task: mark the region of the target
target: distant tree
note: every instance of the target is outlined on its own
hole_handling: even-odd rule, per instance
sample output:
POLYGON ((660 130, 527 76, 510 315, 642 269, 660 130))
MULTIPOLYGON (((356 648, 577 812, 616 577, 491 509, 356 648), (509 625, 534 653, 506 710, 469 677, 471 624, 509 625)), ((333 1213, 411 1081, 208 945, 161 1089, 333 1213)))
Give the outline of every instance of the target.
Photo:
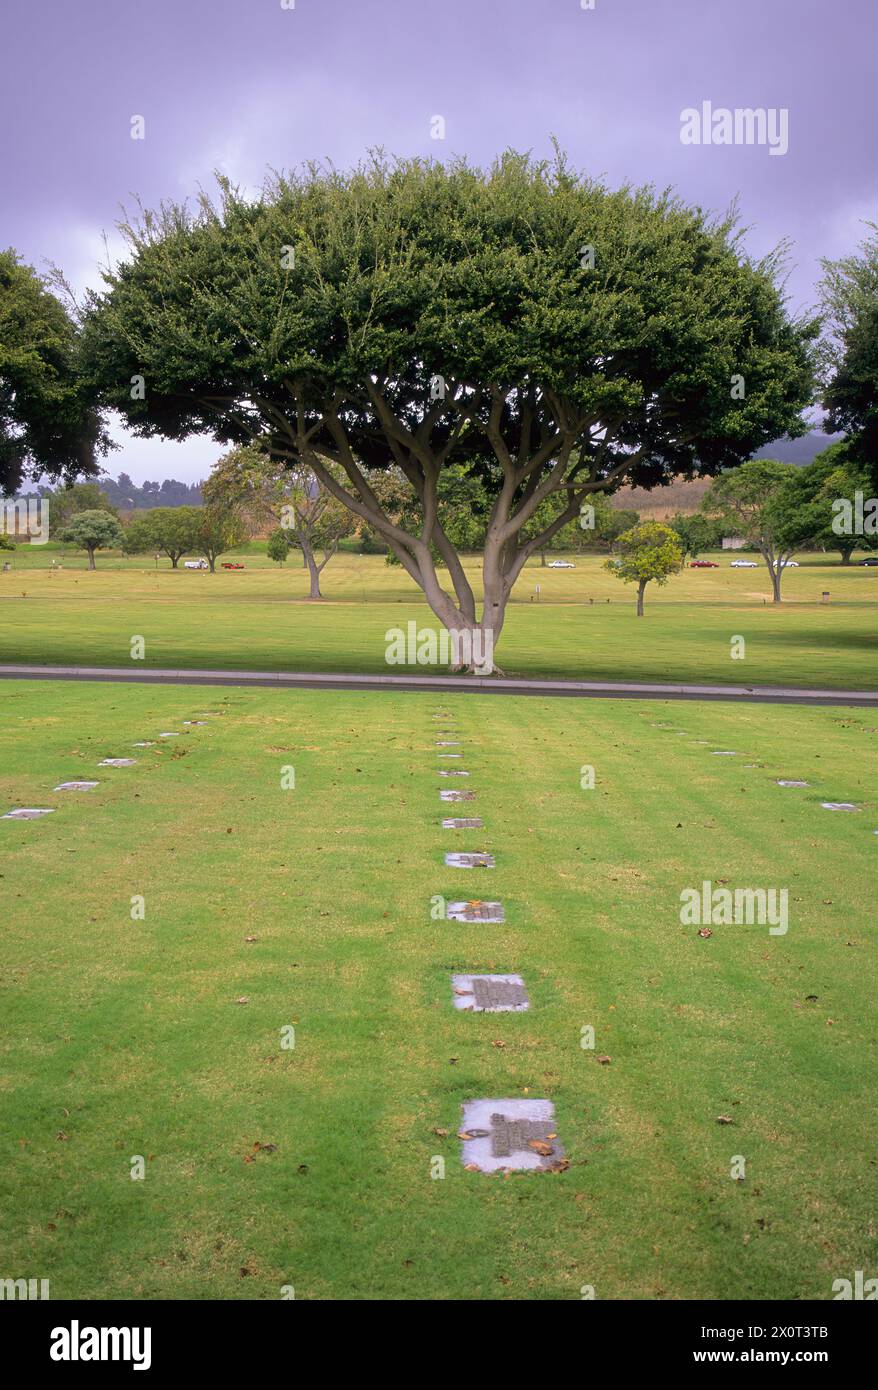
POLYGON ((171 561, 172 568, 176 569, 182 556, 193 552, 198 548, 200 537, 201 508, 187 506, 155 508, 134 518, 126 530, 126 548, 131 554, 154 550, 166 554, 171 561))
POLYGON ((636 613, 639 618, 644 612, 644 594, 647 583, 654 581, 663 586, 671 576, 683 568, 683 553, 675 533, 666 525, 652 520, 639 524, 619 537, 617 543, 617 557, 606 562, 606 569, 625 583, 637 583, 636 613))
POLYGON ((76 514, 87 511, 104 511, 118 519, 118 512, 98 482, 82 482, 49 491, 43 496, 48 500, 49 516, 49 533, 51 538, 56 538, 67 526, 76 514))
POLYGON ((93 510, 76 513, 61 534, 60 539, 66 543, 74 544, 77 548, 86 550, 89 558, 89 569, 95 570, 95 552, 100 549, 123 549, 125 539, 123 529, 119 521, 106 510, 93 510))
POLYGON ((267 557, 282 566, 288 557, 291 543, 290 531, 278 527, 268 538, 266 548, 267 557))
POLYGON ((94 393, 86 386, 78 370, 78 329, 62 303, 49 289, 47 280, 26 266, 12 249, 0 253, 0 494, 14 495, 25 476, 73 479, 98 472, 98 456, 107 452, 110 444, 95 406, 94 393))
POLYGON ((815 536, 816 526, 814 513, 801 510, 799 494, 796 489, 797 466, 772 460, 754 459, 713 480, 703 500, 702 509, 706 516, 718 519, 728 531, 741 537, 762 555, 771 579, 774 603, 781 603, 781 584, 785 563, 815 536))
POLYGON ((227 453, 219 460, 202 490, 206 505, 237 509, 255 530, 275 520, 289 533, 290 541, 302 550, 304 565, 310 571, 310 598, 321 599, 320 575, 336 551, 340 540, 353 531, 355 523, 352 513, 321 485, 309 469, 285 466, 282 462, 273 460, 257 446, 244 446, 227 453))
POLYGON ((791 484, 801 524, 810 530, 812 542, 825 550, 838 550, 843 565, 849 565, 856 549, 874 550, 878 544, 878 504, 873 501, 871 475, 847 440, 828 447, 808 465, 799 469, 791 484))
POLYGON ((0 533, 0 549, 7 550, 13 550, 16 548, 14 543, 4 531, 0 533))
POLYGON ((253 533, 242 511, 236 507, 215 503, 195 510, 198 520, 195 548, 208 560, 210 572, 214 574, 216 561, 220 555, 234 549, 245 542, 253 533))
POLYGON ((824 393, 823 401, 829 428, 845 431, 852 460, 869 470, 873 488, 878 489, 878 225, 868 222, 869 232, 856 253, 837 261, 823 260, 822 300, 825 315, 822 348, 824 393))
POLYGON ((705 551, 715 549, 721 545, 722 537, 722 524, 700 512, 688 514, 678 512, 667 523, 677 536, 684 558, 696 558, 705 551))

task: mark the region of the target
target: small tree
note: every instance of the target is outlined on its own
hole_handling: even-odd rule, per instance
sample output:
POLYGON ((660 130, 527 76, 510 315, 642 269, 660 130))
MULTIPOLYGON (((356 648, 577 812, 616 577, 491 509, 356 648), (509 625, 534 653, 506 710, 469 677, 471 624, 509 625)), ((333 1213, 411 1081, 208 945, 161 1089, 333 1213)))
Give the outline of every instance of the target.
POLYGON ((125 541, 124 531, 119 521, 108 512, 101 510, 92 510, 76 514, 62 533, 60 539, 66 543, 72 543, 79 549, 87 550, 89 560, 89 569, 95 570, 95 552, 99 549, 123 549, 125 541))
POLYGON ((678 573, 683 568, 683 552, 675 533, 666 525, 652 520, 639 524, 620 536, 618 542, 619 556, 606 562, 606 568, 623 582, 637 583, 637 617, 644 616, 644 594, 647 583, 651 581, 664 585, 672 574, 678 573))
POLYGON ((266 547, 267 557, 281 565, 285 563, 290 547, 290 535, 288 531, 282 528, 278 528, 269 536, 266 547))
POLYGON ((714 517, 760 552, 765 561, 772 582, 773 602, 781 603, 781 581, 785 565, 792 555, 815 535, 816 525, 813 511, 802 508, 796 485, 799 471, 795 465, 767 459, 754 459, 716 478, 706 493, 702 506, 705 515, 714 517))

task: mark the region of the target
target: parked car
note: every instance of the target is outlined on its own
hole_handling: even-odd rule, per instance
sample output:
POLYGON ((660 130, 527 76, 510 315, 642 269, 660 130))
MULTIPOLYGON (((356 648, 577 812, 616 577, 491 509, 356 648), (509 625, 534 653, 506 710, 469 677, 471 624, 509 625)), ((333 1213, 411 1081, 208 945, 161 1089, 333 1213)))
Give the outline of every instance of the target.
POLYGON ((873 567, 878 566, 878 557, 869 557, 864 559, 860 562, 861 566, 868 567, 873 567))
POLYGON ((704 560, 696 560, 690 563, 690 568, 719 568, 718 563, 704 560))
POLYGON ((205 570, 210 568, 207 560, 203 558, 193 560, 188 560, 184 561, 184 568, 191 570, 205 570))
POLYGON ((750 560, 743 560, 739 559, 731 562, 731 567, 736 568, 758 568, 758 563, 750 560))
POLYGON ((555 560, 548 562, 547 567, 555 569, 562 569, 575 568, 575 563, 563 560, 555 560))
MULTIPOLYGON (((799 563, 794 560, 787 560, 781 562, 781 568, 795 567, 799 567, 799 563)), ((778 564, 776 560, 774 568, 777 568, 778 564)))
POLYGON ((223 562, 221 568, 228 570, 243 570, 245 567, 243 563, 223 562))

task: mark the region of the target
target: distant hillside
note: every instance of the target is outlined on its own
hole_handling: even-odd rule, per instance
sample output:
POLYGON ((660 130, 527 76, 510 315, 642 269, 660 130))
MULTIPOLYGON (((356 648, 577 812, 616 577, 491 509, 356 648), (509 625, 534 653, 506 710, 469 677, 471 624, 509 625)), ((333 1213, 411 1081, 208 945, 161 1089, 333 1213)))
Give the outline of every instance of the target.
POLYGON ((811 463, 818 454, 844 437, 840 434, 829 435, 815 430, 795 440, 785 438, 774 442, 766 446, 754 456, 758 458, 769 458, 802 466, 811 463))

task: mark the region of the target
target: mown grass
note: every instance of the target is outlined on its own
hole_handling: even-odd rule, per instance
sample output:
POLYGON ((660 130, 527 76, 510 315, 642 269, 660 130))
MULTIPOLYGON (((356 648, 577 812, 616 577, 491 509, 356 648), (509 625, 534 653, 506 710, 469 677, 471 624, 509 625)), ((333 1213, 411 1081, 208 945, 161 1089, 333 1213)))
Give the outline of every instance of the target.
MULTIPOLYGON (((100 559, 94 574, 80 567, 51 572, 47 553, 15 551, 15 570, 0 576, 0 661, 121 666, 131 662, 131 638, 145 638, 145 666, 386 673, 387 632, 398 627, 436 628, 435 620, 407 574, 376 556, 337 555, 324 572, 324 602, 307 600, 307 577, 296 564, 279 569, 260 556, 245 558, 245 571, 208 573, 143 568, 144 561, 100 559)), ((875 688, 878 647, 878 570, 817 563, 814 556, 784 577, 786 602, 775 608, 767 598, 769 583, 765 570, 732 570, 725 554, 718 570, 687 570, 664 587, 648 589, 646 617, 636 619, 632 592, 606 572, 600 559, 577 557, 575 570, 557 571, 528 566, 515 591, 496 655, 508 675, 599 679, 875 688), (745 637, 746 659, 732 659, 733 637, 745 637)), ((480 571, 472 558, 467 570, 478 592, 480 571)))
POLYGON ((2 1275, 50 1277, 52 1298, 279 1298, 289 1284, 300 1299, 566 1299, 593 1284, 598 1298, 830 1298, 832 1280, 875 1267, 874 1020, 877 730, 868 711, 344 694, 12 682, 2 685, 0 806, 58 806, 41 822, 0 821, 3 896, 2 1275), (456 1136, 463 1100, 527 1095, 553 1099, 568 1172, 490 1178, 462 1170, 456 1136), (784 938, 755 926, 716 927, 709 940, 679 922, 679 892, 704 880, 789 888, 791 924, 784 938), (442 831, 434 711, 445 706, 456 718, 482 832, 442 831), (520 1015, 463 1015, 452 1008, 449 974, 463 969, 522 972, 533 1007, 520 1015), (431 921, 431 895, 500 897, 508 919, 501 927, 431 921), (496 871, 446 870, 449 847, 493 850, 496 871), (97 761, 174 728, 130 770, 96 769, 97 761), (53 793, 58 780, 94 775, 102 784, 88 795, 53 793), (607 1067, 579 1045, 582 1025, 592 1025, 607 1067), (857 814, 825 812, 820 800, 857 801, 857 814), (776 776, 806 777, 808 789, 779 789, 776 776), (146 1158, 146 1180, 130 1180, 131 1156, 146 1158), (595 766, 596 789, 580 788, 581 765, 595 766), (131 896, 144 895, 146 920, 131 920, 131 896), (746 1180, 730 1178, 732 1156, 746 1157, 746 1180), (183 730, 201 711, 218 711, 205 728, 183 730), (296 1049, 281 1049, 281 1028, 295 1025, 296 1049), (295 767, 296 790, 280 789, 285 766, 295 767), (446 1159, 445 1180, 429 1176, 435 1155, 446 1159))

